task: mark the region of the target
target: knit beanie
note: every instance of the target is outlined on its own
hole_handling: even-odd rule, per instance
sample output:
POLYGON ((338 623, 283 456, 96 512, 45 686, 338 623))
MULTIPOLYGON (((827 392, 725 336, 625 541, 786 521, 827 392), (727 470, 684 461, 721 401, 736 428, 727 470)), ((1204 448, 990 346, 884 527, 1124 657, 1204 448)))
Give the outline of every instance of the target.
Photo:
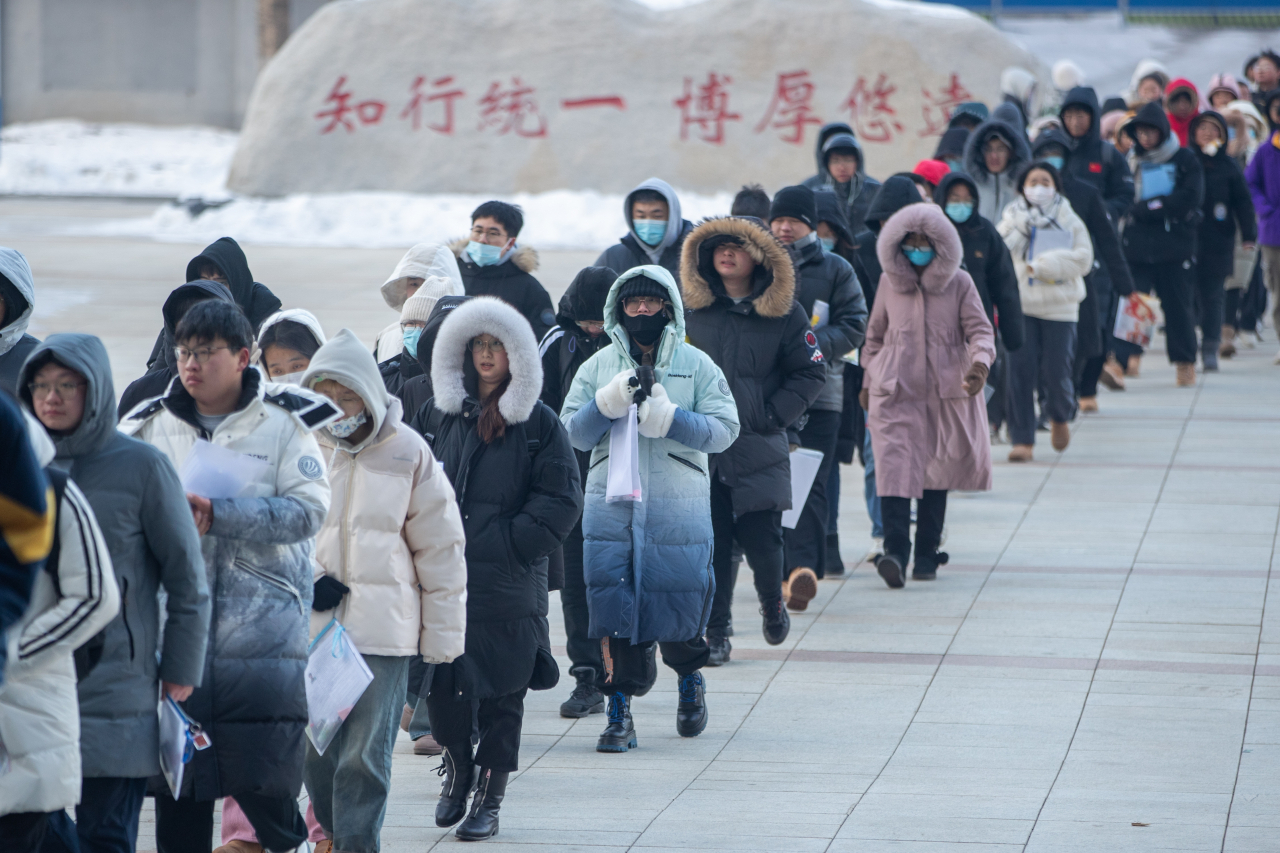
POLYGON ((950 167, 946 164, 938 160, 928 159, 930 160, 921 160, 914 169, 913 173, 924 178, 936 187, 941 181, 944 176, 950 172, 950 167))
POLYGON ((770 222, 780 217, 791 217, 803 222, 811 228, 815 228, 817 223, 816 203, 812 189, 800 185, 786 187, 778 191, 771 204, 770 211, 770 222))
POLYGON ((428 295, 421 290, 406 300, 402 308, 400 319, 400 323, 415 322, 426 322, 439 297, 435 295, 428 295))
POLYGON ((644 275, 636 275, 626 281, 620 289, 617 300, 619 305, 627 298, 636 297, 655 297, 664 300, 670 300, 670 293, 664 285, 644 275))

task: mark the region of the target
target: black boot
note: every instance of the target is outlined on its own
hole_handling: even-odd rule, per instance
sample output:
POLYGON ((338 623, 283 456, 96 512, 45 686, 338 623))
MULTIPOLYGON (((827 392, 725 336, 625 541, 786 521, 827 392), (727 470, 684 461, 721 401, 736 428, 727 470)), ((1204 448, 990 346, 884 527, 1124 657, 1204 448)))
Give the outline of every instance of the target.
POLYGON ((592 666, 572 667, 570 671, 577 683, 569 698, 560 707, 560 716, 567 718, 580 718, 604 712, 604 696, 596 686, 596 671, 592 666))
POLYGON ((706 637, 710 650, 710 654, 707 664, 709 666, 720 666, 729 662, 732 647, 727 635, 725 634, 708 630, 706 637))
POLYGON ((826 549, 824 567, 824 577, 834 578, 843 576, 846 570, 841 557, 838 532, 827 533, 826 542, 826 549))
POLYGON ((498 815, 509 777, 508 772, 480 769, 479 779, 469 815, 454 833, 460 841, 472 841, 483 840, 497 835, 499 827, 498 815))
POLYGON ((916 554, 912 575, 913 580, 935 580, 937 575, 937 568, 949 562, 949 553, 936 550, 932 555, 916 554))
POLYGON ((630 708, 630 698, 619 691, 609 695, 608 725, 598 739, 597 752, 624 752, 637 747, 637 739, 630 708))
POLYGON ((787 638, 790 626, 789 613, 780 595, 761 603, 760 613, 763 617, 763 633, 767 643, 771 645, 779 645, 787 638))
POLYGON ((890 588, 902 588, 905 584, 905 576, 904 567, 897 557, 886 553, 881 555, 876 561, 876 567, 878 572, 890 588))
POLYGON ((445 747, 442 754, 442 765, 437 769, 438 774, 445 777, 441 795, 436 807, 435 818, 437 826, 444 827, 452 826, 462 819, 466 812, 467 798, 475 784, 476 770, 472 757, 471 747, 469 743, 463 748, 445 747))
POLYGON ((709 718, 705 698, 705 681, 699 670, 688 675, 682 676, 679 681, 679 700, 677 708, 677 733, 683 737, 695 737, 705 730, 709 718))

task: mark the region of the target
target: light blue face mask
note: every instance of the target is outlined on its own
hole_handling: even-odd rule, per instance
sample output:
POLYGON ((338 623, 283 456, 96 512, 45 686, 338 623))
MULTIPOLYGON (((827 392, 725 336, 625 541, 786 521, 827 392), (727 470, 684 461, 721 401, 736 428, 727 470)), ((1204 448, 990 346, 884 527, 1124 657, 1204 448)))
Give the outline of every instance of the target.
POLYGON ((834 238, 819 238, 825 252, 829 253, 834 251, 836 242, 834 238))
POLYGON ((953 222, 958 223, 967 222, 973 214, 974 206, 972 202, 950 202, 945 205, 945 213, 953 222))
POLYGON ((935 252, 933 248, 919 248, 902 246, 902 250, 912 265, 919 267, 927 266, 934 259, 935 252))
POLYGON ((1065 164, 1065 158, 1060 156, 1050 156, 1043 158, 1044 161, 1054 166, 1054 168, 1061 172, 1065 164))
POLYGON ((403 330, 403 337, 404 349, 412 356, 416 359, 419 340, 424 328, 415 326, 403 330))
POLYGON ((666 232, 667 226, 667 220, 633 220, 633 228, 637 236, 641 241, 650 246, 656 246, 660 244, 666 232))
POLYGON ((476 264, 483 267, 497 264, 502 256, 503 248, 473 241, 468 241, 467 253, 476 264))

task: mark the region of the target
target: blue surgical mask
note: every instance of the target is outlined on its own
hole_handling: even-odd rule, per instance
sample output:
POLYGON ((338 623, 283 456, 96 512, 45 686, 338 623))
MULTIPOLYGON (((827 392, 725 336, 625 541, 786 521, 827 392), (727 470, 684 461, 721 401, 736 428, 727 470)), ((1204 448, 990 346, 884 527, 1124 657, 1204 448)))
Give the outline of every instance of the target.
POLYGON ((415 326, 403 330, 403 337, 404 349, 412 356, 416 359, 419 340, 423 331, 422 327, 415 326))
POLYGON ((833 252, 835 249, 836 240, 833 238, 819 238, 825 252, 833 252))
POLYGON ((633 220, 633 228, 638 238, 647 245, 654 247, 660 244, 667 230, 667 220, 633 220))
POLYGON ((467 252, 475 264, 483 267, 497 264, 502 257, 503 248, 473 241, 468 241, 467 252))
POLYGON ((971 202, 950 202, 945 205, 945 213, 953 222, 960 223, 967 222, 972 215, 975 205, 971 202))
POLYGON ((362 409, 360 412, 353 416, 335 421, 327 426, 327 430, 335 437, 341 439, 347 438, 360 428, 368 420, 365 410, 362 409))
POLYGON ((1065 164, 1065 158, 1060 156, 1050 156, 1044 158, 1044 161, 1054 166, 1054 168, 1061 172, 1065 164))
POLYGON ((902 250, 910 262, 915 266, 920 267, 927 266, 934 259, 935 252, 933 248, 916 248, 903 246, 902 250))
POLYGON ((1229 125, 1227 129, 1228 140, 1232 141, 1236 138, 1236 133, 1235 128, 1229 125))

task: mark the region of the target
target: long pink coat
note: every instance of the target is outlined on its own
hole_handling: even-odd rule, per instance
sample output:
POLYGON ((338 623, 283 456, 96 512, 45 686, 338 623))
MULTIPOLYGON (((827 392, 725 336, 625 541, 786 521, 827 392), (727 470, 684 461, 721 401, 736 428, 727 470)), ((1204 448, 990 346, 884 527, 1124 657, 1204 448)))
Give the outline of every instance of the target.
POLYGON ((984 395, 968 396, 962 380, 974 361, 990 366, 995 356, 993 331, 971 277, 959 268, 964 255, 959 235, 940 207, 925 202, 904 207, 885 223, 877 241, 877 253, 883 272, 870 318, 863 350, 864 386, 870 393, 869 427, 875 460, 877 490, 880 496, 921 498, 924 490, 990 490, 992 479, 989 430, 984 395), (935 259, 918 275, 901 251, 901 242, 910 232, 923 232, 934 246, 935 259))

